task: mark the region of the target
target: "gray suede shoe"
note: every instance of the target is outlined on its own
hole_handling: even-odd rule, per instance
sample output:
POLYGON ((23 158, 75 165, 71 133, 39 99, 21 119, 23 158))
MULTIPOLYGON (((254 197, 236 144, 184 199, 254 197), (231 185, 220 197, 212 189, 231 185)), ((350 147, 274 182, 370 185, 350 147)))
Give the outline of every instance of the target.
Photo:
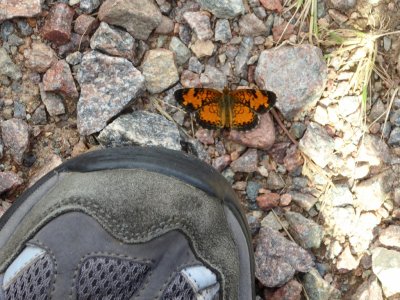
POLYGON ((119 148, 92 152, 70 160, 49 173, 21 196, 0 220, 0 299, 194 299, 254 299, 254 265, 251 238, 245 218, 234 192, 222 176, 206 164, 181 152, 155 148, 119 148))

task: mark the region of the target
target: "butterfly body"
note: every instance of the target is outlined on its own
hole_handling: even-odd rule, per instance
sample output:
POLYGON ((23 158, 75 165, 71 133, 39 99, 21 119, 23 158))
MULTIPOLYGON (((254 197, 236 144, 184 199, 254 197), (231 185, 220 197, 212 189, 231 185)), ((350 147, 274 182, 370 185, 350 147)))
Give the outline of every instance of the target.
POLYGON ((178 103, 191 112, 195 112, 197 121, 202 127, 210 129, 221 129, 223 128, 241 130, 248 130, 254 128, 258 123, 258 113, 263 113, 269 110, 276 102, 276 97, 273 92, 260 90, 246 89, 231 91, 226 88, 221 92, 217 90, 205 88, 187 88, 175 91, 175 97, 178 103))

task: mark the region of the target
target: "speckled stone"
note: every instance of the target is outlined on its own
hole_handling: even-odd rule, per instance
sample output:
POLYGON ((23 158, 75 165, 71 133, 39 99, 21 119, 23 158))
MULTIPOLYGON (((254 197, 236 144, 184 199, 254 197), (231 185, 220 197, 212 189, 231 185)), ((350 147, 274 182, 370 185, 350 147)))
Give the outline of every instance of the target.
POLYGON ((31 0, 27 1, 15 0, 4 0, 0 2, 0 22, 3 22, 4 20, 11 19, 17 17, 33 17, 42 12, 41 4, 41 0, 31 0))
POLYGON ((39 42, 32 43, 31 49, 27 49, 24 53, 25 59, 25 66, 30 69, 36 72, 43 73, 47 71, 53 64, 57 62, 57 56, 53 49, 43 43, 39 42))
POLYGON ((0 75, 3 75, 8 77, 11 79, 15 80, 19 80, 22 76, 22 74, 18 66, 14 64, 4 48, 0 48, 0 75))
POLYGON ((61 115, 65 113, 65 108, 63 100, 61 96, 51 92, 46 92, 44 89, 43 84, 39 84, 40 93, 42 102, 46 106, 46 110, 47 110, 50 116, 54 116, 61 115))
POLYGON ((147 52, 141 67, 145 79, 146 85, 147 90, 151 93, 158 93, 163 91, 177 82, 178 82, 179 78, 178 71, 174 59, 174 55, 172 51, 164 49, 155 49, 147 52))
POLYGON ((203 87, 208 88, 213 88, 222 90, 226 85, 227 87, 227 78, 225 74, 223 73, 218 69, 212 66, 206 64, 204 73, 202 73, 200 77, 200 81, 203 87))
POLYGON ((16 174, 12 172, 8 171, 4 172, 0 172, 0 194, 4 192, 14 188, 22 184, 23 182, 22 178, 21 178, 16 174))
POLYGON ((143 40, 147 39, 152 31, 161 23, 162 15, 157 5, 151 0, 134 1, 128 0, 107 0, 101 5, 98 16, 100 20, 108 23, 109 24, 120 26, 124 28, 135 38, 143 40))
POLYGON ((13 118, 9 120, 1 122, 0 126, 1 126, 2 137, 5 147, 9 151, 16 163, 22 164, 24 153, 28 150, 29 144, 29 127, 25 121, 18 119, 13 118))
POLYGON ((210 19, 208 15, 202 12, 185 12, 183 15, 184 18, 189 25, 196 34, 199 40, 206 40, 210 39, 213 35, 213 31, 211 29, 210 19))
POLYGON ((90 43, 90 47, 94 50, 98 50, 105 53, 109 54, 113 56, 117 56, 124 57, 130 60, 134 57, 135 41, 133 37, 127 32, 110 25, 102 21, 100 25, 91 38, 90 43))
POLYGON ((201 4, 202 8, 211 12, 218 18, 232 18, 244 13, 245 9, 242 0, 221 0, 217 1, 213 0, 199 0, 197 1, 201 4))
POLYGON ((74 31, 79 34, 82 35, 88 35, 90 36, 99 24, 97 19, 89 15, 82 14, 77 17, 74 24, 74 31))
POLYGON ((180 141, 180 135, 177 126, 172 122, 160 115, 144 111, 135 111, 134 113, 122 116, 118 118, 102 130, 98 138, 99 142, 108 147, 117 147, 130 145, 151 146, 159 146, 175 150, 181 150, 180 141))
POLYGON ((219 41, 223 43, 227 43, 232 37, 232 35, 230 27, 229 20, 223 19, 219 19, 216 21, 215 30, 215 38, 214 36, 215 41, 219 41))
POLYGON ((55 3, 50 10, 49 14, 46 19, 45 24, 42 29, 42 31, 44 38, 53 42, 59 45, 66 44, 70 40, 71 36, 72 23, 73 17, 75 13, 74 9, 63 3, 55 3))
POLYGON ((267 32, 267 28, 263 22, 253 13, 251 14, 247 14, 245 15, 239 20, 240 34, 244 36, 254 36, 252 37, 263 35, 267 32))
POLYGON ((144 78, 140 72, 127 60, 123 58, 113 57, 102 54, 96 51, 91 51, 83 56, 81 66, 77 75, 77 79, 81 87, 81 93, 77 108, 78 128, 81 135, 88 135, 101 130, 105 127, 109 119, 117 114, 133 100, 140 96, 145 87, 144 82, 144 78))
POLYGON ((180 39, 176 37, 172 37, 172 38, 169 45, 169 49, 175 53, 176 57, 176 61, 178 65, 182 65, 184 64, 189 60, 191 56, 191 52, 186 46, 180 39))

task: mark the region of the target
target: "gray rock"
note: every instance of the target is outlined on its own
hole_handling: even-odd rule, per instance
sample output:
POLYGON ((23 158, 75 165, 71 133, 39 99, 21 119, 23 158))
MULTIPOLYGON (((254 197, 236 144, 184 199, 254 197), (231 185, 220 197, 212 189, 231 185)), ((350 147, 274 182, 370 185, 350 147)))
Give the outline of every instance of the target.
POLYGON ((335 207, 340 206, 353 205, 353 196, 349 188, 346 184, 336 184, 338 185, 334 185, 331 189, 329 189, 325 195, 325 200, 327 204, 335 207))
POLYGON ((10 153, 13 157, 16 163, 22 164, 24 153, 28 150, 29 144, 29 128, 26 122, 22 120, 16 118, 4 121, 0 124, 2 133, 2 139, 6 148, 10 151, 10 153))
POLYGON ((307 128, 305 124, 301 122, 294 122, 291 127, 289 131, 294 137, 298 139, 302 138, 306 129, 307 128))
POLYGON ((261 228, 256 248, 255 257, 256 270, 255 271, 257 279, 267 287, 275 287, 280 286, 292 279, 296 271, 303 272, 308 272, 314 264, 312 257, 303 249, 296 244, 286 239, 278 232, 267 227, 261 228))
POLYGON ((175 150, 181 150, 180 141, 180 137, 178 129, 174 123, 157 114, 152 113, 145 111, 136 111, 131 114, 123 115, 118 118, 102 130, 98 138, 100 143, 108 147, 117 147, 130 145, 151 146, 160 146, 175 150))
POLYGON ((180 24, 179 29, 179 37, 187 46, 190 43, 191 39, 191 31, 190 27, 186 24, 180 24))
POLYGON ((310 45, 301 45, 293 47, 281 47, 277 49, 265 50, 260 55, 255 73, 255 80, 260 89, 270 90, 276 93, 277 97, 277 106, 280 110, 286 119, 291 119, 308 106, 314 104, 320 97, 324 88, 327 75, 327 67, 320 48, 310 45))
POLYGON ((185 12, 183 15, 184 18, 189 25, 196 34, 199 40, 206 40, 210 39, 213 35, 213 31, 211 29, 210 19, 208 15, 202 12, 185 12))
POLYGON ((316 123, 311 122, 308 126, 307 130, 302 138, 299 143, 299 149, 310 158, 319 166, 323 168, 330 162, 332 161, 333 157, 334 146, 334 142, 333 138, 328 135, 326 131, 323 127, 316 123))
POLYGON ((144 92, 145 84, 144 78, 140 72, 127 60, 123 58, 113 57, 108 56, 95 51, 91 51, 83 56, 81 66, 77 75, 77 79, 81 87, 81 93, 77 107, 78 127, 81 135, 88 135, 101 130, 106 126, 108 120, 117 114, 133 100, 140 96, 144 92))
POLYGON ((389 225, 388 227, 383 230, 382 231, 379 236, 379 242, 383 245, 389 247, 393 247, 400 248, 400 226, 396 225, 389 225))
POLYGON ((9 46, 13 46, 17 47, 24 44, 24 40, 15 34, 14 33, 12 34, 8 37, 8 44, 9 46))
POLYGON ((364 281, 357 289, 355 293, 351 298, 351 300, 383 300, 382 290, 376 276, 372 275, 367 279, 369 280, 364 280, 364 281))
POLYGON ((239 15, 244 13, 245 9, 244 8, 243 1, 241 0, 221 0, 217 1, 211 0, 197 0, 201 5, 202 8, 211 12, 218 18, 226 19, 233 18, 239 15))
POLYGON ((17 21, 17 26, 22 36, 26 37, 31 35, 33 32, 33 30, 28 23, 23 19, 21 19, 17 21))
POLYGON ((399 127, 400 125, 400 109, 397 110, 391 114, 390 118, 390 122, 394 125, 399 127))
POLYGON ((77 51, 70 54, 66 57, 66 62, 71 65, 74 66, 80 64, 82 60, 82 53, 78 51, 77 51))
POLYGON ((256 202, 256 199, 258 195, 259 189, 262 187, 260 183, 255 181, 248 181, 247 184, 246 188, 246 192, 247 196, 251 203, 252 202, 256 202))
POLYGON ((391 132, 389 137, 388 144, 392 146, 399 146, 400 144, 400 127, 395 127, 391 132))
POLYGON ((54 116, 61 115, 65 113, 65 108, 64 104, 63 99, 60 95, 50 92, 46 92, 44 89, 43 84, 39 84, 40 93, 41 99, 47 110, 50 116, 54 116))
POLYGON ((136 39, 147 40, 152 31, 161 23, 162 15, 157 5, 151 0, 134 1, 126 0, 106 0, 101 6, 98 15, 99 19, 110 24, 123 27, 136 39))
POLYGON ((31 117, 31 120, 32 124, 37 125, 45 125, 47 122, 47 117, 45 109, 42 105, 35 110, 31 117))
POLYGON ((196 58, 198 57, 193 56, 189 59, 189 63, 188 70, 198 74, 200 74, 202 73, 204 69, 204 65, 196 58))
POLYGON ((208 88, 223 89, 226 85, 227 87, 227 78, 225 74, 218 69, 212 66, 206 64, 204 73, 202 73, 200 77, 200 81, 203 87, 208 88))
POLYGON ((383 39, 383 46, 385 51, 389 51, 391 47, 392 41, 390 37, 388 36, 384 36, 383 39))
POLYGON ((316 269, 312 269, 304 275, 303 280, 303 285, 305 289, 310 300, 338 300, 342 298, 339 291, 333 287, 329 285, 329 283, 324 280, 321 276, 316 269))
POLYGON ((313 207, 318 200, 317 198, 309 194, 306 194, 293 191, 290 191, 289 193, 292 197, 292 201, 305 210, 308 211, 313 207))
MULTIPOLYGON (((0 75, 3 75, 8 77, 13 80, 18 80, 22 78, 22 74, 19 67, 15 65, 7 53, 7 52, 4 48, 0 48, 0 75)), ((0 15, 0 20, 1 18, 1 13, 0 15)))
POLYGON ((247 14, 241 17, 239 21, 240 33, 241 35, 246 36, 256 36, 265 35, 267 31, 267 27, 265 25, 254 13, 250 13, 252 14, 247 14))
POLYGON ((257 171, 258 156, 257 151, 256 149, 249 149, 236 160, 231 163, 231 167, 234 172, 244 172, 249 173, 257 171))
POLYGON ((254 39, 251 37, 244 37, 240 45, 238 53, 235 58, 235 75, 240 76, 242 77, 240 78, 247 78, 247 62, 250 56, 254 43, 254 39))
MULTIPOLYGON (((278 231, 282 229, 283 228, 281 224, 272 212, 270 212, 269 214, 262 219, 261 224, 262 227, 268 227, 270 228, 278 231)), ((286 222, 285 220, 280 221, 283 222, 287 223, 286 222)))
POLYGON ((368 116, 368 120, 372 122, 374 121, 383 120, 386 114, 386 108, 384 103, 379 99, 373 104, 373 105, 368 116))
POLYGON ((307 249, 312 248, 319 248, 323 237, 324 237, 324 231, 322 227, 313 221, 308 219, 304 217, 300 214, 295 212, 286 212, 285 217, 289 224, 289 230, 291 234, 292 234, 294 238, 302 247, 307 249))
POLYGON ((354 187, 354 192, 357 198, 357 202, 356 203, 359 208, 366 211, 376 210, 380 208, 384 201, 390 197, 390 193, 394 185, 395 175, 391 170, 388 170, 360 182, 354 187))
POLYGON ((253 8, 253 11, 254 13, 257 17, 258 18, 262 20, 264 20, 267 16, 266 9, 265 11, 264 7, 261 6, 253 8))
POLYGON ((219 41, 223 43, 227 43, 232 37, 229 21, 225 19, 219 19, 216 21, 215 30, 215 38, 214 36, 215 41, 219 41))
POLYGON ((118 56, 126 58, 132 60, 134 56, 135 45, 135 41, 133 37, 127 32, 110 25, 104 22, 101 22, 98 28, 91 38, 90 43, 90 47, 94 50, 99 50, 113 56, 118 56))
POLYGON ((162 16, 161 22, 155 30, 155 33, 169 35, 167 34, 171 34, 174 30, 175 23, 169 18, 163 15, 162 16))
POLYGON ((372 166, 382 166, 383 164, 387 164, 391 162, 391 157, 388 145, 378 136, 367 134, 366 133, 361 141, 358 153, 356 160, 361 163, 365 162, 372 166))
POLYGON ((102 1, 103 0, 80 0, 80 9, 85 13, 90 14, 97 9, 100 5, 102 1))
POLYGON ((2 194, 2 193, 12 189, 22 184, 23 182, 22 178, 16 174, 12 172, 7 171, 5 172, 0 172, 0 194, 2 194))
POLYGON ((24 104, 18 101, 14 101, 14 118, 25 119, 26 117, 26 109, 24 104))
POLYGON ((0 26, 0 35, 3 41, 5 42, 9 39, 8 38, 14 31, 15 30, 14 25, 13 23, 9 21, 4 21, 0 26))
POLYGON ((333 7, 337 9, 342 10, 345 12, 350 9, 354 7, 356 5, 357 1, 358 0, 330 0, 331 4, 332 2, 333 7))
POLYGON ((385 297, 389 297, 395 294, 400 293, 400 286, 397 279, 400 278, 400 252, 379 247, 372 250, 372 269, 374 273, 378 278, 382 286, 385 297))
POLYGON ((176 61, 178 65, 182 65, 186 63, 190 58, 191 56, 191 52, 186 46, 180 39, 176 37, 172 37, 172 38, 169 45, 169 50, 173 51, 175 53, 176 57, 176 61))
POLYGON ((284 188, 286 184, 282 177, 278 174, 276 172, 272 171, 273 172, 269 172, 266 185, 267 189, 274 190, 279 190, 284 188))
POLYGON ((143 77, 144 75, 147 90, 151 93, 159 93, 165 90, 177 82, 179 79, 178 71, 174 61, 174 55, 172 51, 165 49, 155 49, 147 52, 141 67, 142 67, 143 77))

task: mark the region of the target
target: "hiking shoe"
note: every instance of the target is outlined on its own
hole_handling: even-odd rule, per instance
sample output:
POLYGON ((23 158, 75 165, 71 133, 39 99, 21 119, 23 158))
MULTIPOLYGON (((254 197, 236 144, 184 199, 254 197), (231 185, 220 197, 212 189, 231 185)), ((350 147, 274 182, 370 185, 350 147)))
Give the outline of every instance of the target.
POLYGON ((226 180, 211 167, 195 158, 181 152, 157 148, 115 148, 91 152, 69 160, 46 175, 24 193, 6 212, 0 220, 0 299, 170 299, 254 299, 254 262, 251 237, 246 220, 235 194, 226 180))

